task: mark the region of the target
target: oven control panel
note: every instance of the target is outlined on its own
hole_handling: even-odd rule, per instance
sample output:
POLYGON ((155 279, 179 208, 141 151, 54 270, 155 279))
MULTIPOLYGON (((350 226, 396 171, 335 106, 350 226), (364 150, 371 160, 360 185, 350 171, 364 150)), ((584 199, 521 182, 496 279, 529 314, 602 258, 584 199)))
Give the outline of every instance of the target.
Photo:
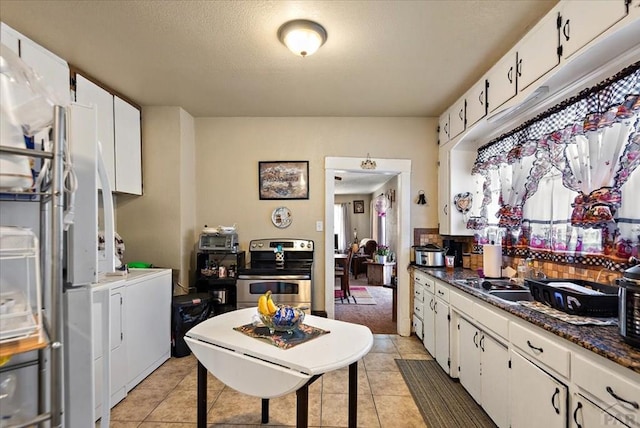
POLYGON ((310 240, 296 239, 260 239, 250 241, 250 251, 268 251, 272 252, 279 247, 283 249, 285 252, 290 251, 314 251, 314 241, 310 240))

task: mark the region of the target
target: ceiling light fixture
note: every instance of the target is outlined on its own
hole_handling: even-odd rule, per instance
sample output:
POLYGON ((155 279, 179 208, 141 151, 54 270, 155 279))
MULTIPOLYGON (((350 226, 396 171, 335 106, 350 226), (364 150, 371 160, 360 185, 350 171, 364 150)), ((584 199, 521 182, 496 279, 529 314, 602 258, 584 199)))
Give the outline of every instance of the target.
POLYGON ((327 41, 327 32, 321 25, 315 22, 307 20, 292 20, 282 25, 278 31, 278 38, 287 48, 297 55, 304 57, 314 53, 327 41))

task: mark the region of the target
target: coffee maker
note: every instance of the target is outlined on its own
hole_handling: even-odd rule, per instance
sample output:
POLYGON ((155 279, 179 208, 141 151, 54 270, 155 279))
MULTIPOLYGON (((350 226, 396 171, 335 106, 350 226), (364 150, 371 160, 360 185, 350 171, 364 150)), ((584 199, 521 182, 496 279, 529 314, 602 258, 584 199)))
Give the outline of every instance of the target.
POLYGON ((455 258, 454 267, 463 267, 463 258, 462 258, 464 243, 456 241, 452 239, 443 239, 443 247, 447 249, 446 255, 453 255, 455 258))

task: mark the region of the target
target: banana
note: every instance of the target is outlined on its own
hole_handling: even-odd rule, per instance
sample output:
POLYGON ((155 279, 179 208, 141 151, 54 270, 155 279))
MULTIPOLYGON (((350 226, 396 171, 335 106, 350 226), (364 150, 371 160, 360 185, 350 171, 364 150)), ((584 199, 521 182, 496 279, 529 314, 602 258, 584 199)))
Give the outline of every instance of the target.
POLYGON ((258 310, 260 314, 267 315, 269 314, 269 310, 268 306, 267 301, 268 300, 266 295, 263 295, 259 297, 258 304, 258 310))
POLYGON ((268 292, 267 303, 267 307, 270 315, 272 315, 278 310, 278 306, 273 302, 272 297, 270 292, 268 292))

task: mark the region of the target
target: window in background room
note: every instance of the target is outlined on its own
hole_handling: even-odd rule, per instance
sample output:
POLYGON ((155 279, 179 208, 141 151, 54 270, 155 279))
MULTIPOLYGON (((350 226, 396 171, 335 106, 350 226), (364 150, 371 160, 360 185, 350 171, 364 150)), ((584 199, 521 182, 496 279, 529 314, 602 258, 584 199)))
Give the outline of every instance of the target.
POLYGON ((342 203, 340 204, 334 204, 334 234, 337 234, 338 238, 338 252, 344 252, 348 248, 351 242, 349 234, 351 230, 349 211, 349 203, 342 203))

